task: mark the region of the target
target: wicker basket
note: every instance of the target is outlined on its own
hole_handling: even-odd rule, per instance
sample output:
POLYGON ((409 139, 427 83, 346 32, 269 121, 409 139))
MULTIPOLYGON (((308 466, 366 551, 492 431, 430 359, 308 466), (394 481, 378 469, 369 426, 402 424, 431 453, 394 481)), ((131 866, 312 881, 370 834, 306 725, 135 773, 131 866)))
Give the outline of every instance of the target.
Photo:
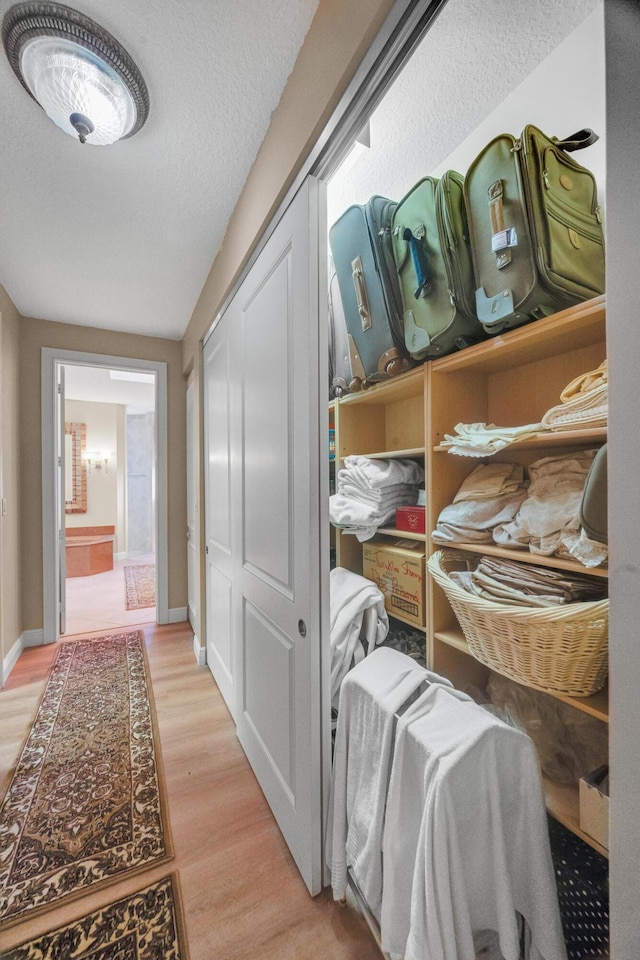
POLYGON ((538 689, 581 697, 593 694, 605 684, 608 671, 608 600, 580 602, 543 608, 518 607, 489 601, 473 596, 453 581, 448 575, 448 571, 469 569, 480 558, 454 551, 438 551, 428 559, 427 564, 430 573, 444 591, 462 628, 471 653, 488 667, 516 681, 538 689))

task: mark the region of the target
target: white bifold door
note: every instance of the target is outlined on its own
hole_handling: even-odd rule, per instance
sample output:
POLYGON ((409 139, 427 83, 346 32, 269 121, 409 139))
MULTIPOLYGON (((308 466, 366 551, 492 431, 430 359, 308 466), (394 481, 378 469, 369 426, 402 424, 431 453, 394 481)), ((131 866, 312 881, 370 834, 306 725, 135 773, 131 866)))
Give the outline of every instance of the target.
POLYGON ((326 351, 326 337, 319 327, 318 182, 309 178, 294 198, 206 342, 204 352, 206 497, 207 637, 208 662, 237 726, 237 734, 309 890, 314 894, 321 889, 322 687, 321 611, 328 559, 320 533, 321 511, 326 500, 324 465, 320 463, 320 424, 327 421, 320 418, 319 349, 326 351))

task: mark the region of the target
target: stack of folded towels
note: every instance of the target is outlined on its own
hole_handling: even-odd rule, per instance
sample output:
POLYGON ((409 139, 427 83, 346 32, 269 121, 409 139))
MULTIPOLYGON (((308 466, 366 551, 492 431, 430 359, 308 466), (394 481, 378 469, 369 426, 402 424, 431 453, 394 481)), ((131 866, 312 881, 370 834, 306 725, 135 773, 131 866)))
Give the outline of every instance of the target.
POLYGON ((474 569, 465 571, 452 571, 449 577, 470 593, 490 601, 528 607, 545 607, 581 601, 601 600, 606 594, 606 584, 580 575, 536 566, 526 565, 506 559, 482 557, 474 569))
POLYGON ((413 460, 399 459, 372 459, 361 456, 347 456, 344 462, 344 467, 338 472, 336 493, 330 497, 330 520, 336 526, 364 541, 373 537, 379 527, 395 518, 396 507, 403 505, 415 505, 418 501, 420 485, 424 482, 424 468, 413 460))
POLYGON ((500 524, 506 524, 514 520, 527 494, 524 466, 509 462, 493 462, 476 468, 465 480, 458 491, 452 504, 444 508, 439 516, 436 527, 432 534, 433 541, 440 544, 467 542, 492 543, 494 528, 500 524))
POLYGON ((606 359, 598 368, 578 376, 565 387, 560 396, 561 403, 547 411, 541 420, 544 428, 556 431, 602 427, 608 424, 608 374, 606 359))

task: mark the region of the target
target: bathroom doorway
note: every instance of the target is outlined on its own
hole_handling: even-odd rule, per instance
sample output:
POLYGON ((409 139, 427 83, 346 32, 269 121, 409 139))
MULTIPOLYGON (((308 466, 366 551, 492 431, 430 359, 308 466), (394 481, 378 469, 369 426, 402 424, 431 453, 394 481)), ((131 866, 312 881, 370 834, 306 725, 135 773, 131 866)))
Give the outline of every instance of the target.
POLYGON ((49 643, 63 636, 106 630, 146 622, 167 622, 166 455, 166 364, 157 362, 43 349, 43 502, 44 590, 44 640, 49 643))
POLYGON ((153 621, 156 617, 155 492, 155 373, 65 363, 65 439, 64 462, 65 494, 65 636, 153 621))

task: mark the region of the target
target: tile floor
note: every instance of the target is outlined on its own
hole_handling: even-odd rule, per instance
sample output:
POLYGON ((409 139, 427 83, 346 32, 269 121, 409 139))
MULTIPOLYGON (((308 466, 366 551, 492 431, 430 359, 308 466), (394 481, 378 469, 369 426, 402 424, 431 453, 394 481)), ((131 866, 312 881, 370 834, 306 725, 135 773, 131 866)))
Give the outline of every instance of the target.
POLYGON ((125 560, 114 561, 114 570, 85 577, 66 578, 66 626, 65 637, 76 634, 144 623, 155 623, 155 607, 146 608, 129 611, 125 611, 125 589, 123 568, 127 565, 155 563, 155 557, 152 553, 125 560))

